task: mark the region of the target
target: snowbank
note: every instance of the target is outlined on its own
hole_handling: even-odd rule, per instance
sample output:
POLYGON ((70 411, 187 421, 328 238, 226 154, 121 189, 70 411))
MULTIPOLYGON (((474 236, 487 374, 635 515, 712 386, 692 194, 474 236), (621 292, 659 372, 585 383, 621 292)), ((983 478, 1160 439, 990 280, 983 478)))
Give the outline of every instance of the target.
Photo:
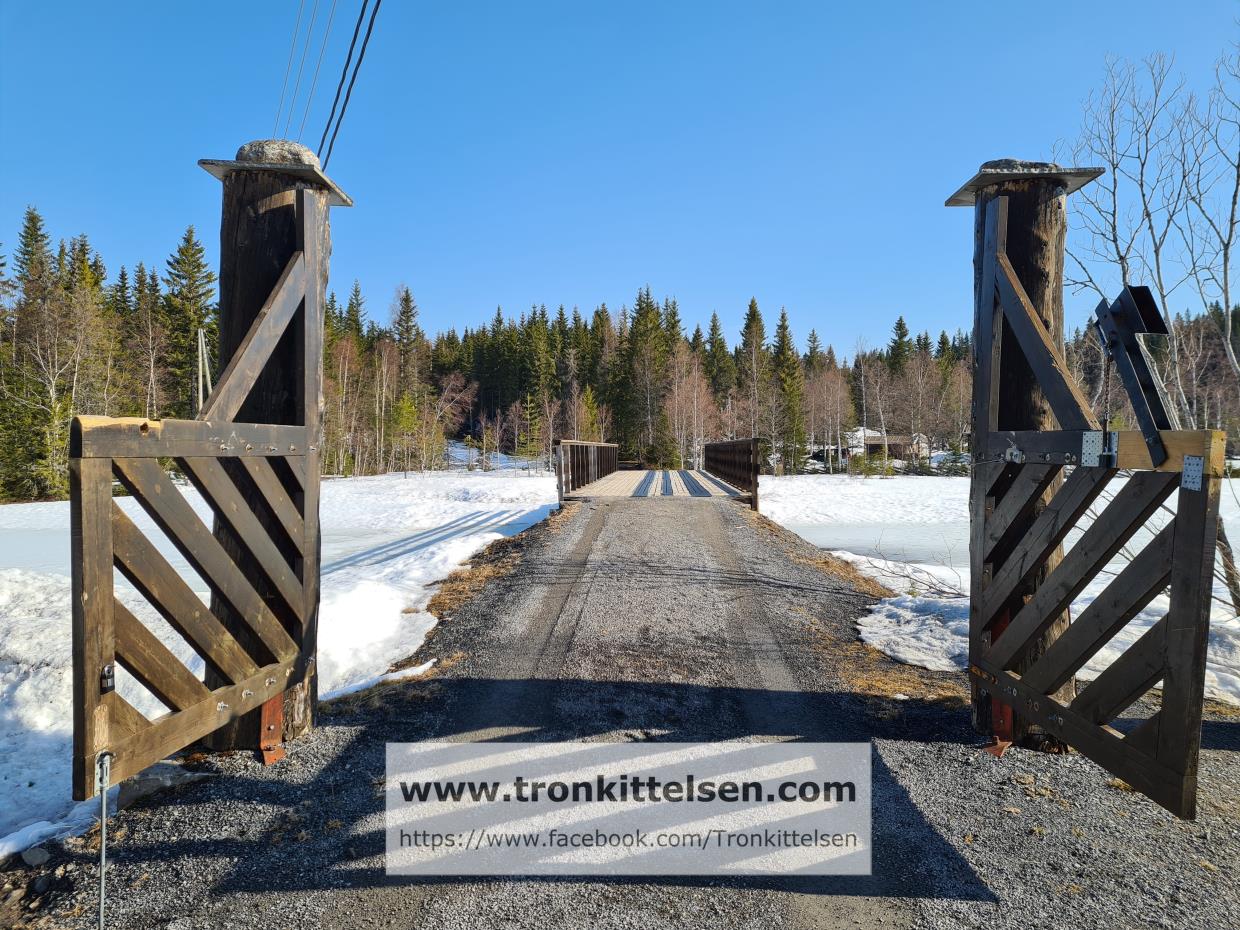
MULTIPOLYGON (((326 698, 361 689, 382 680, 391 664, 416 652, 435 620, 425 609, 437 581, 492 540, 515 533, 546 516, 556 499, 554 477, 508 469, 494 472, 447 472, 329 480, 323 483, 321 506, 323 552, 319 647, 320 691, 326 698)), ((97 801, 72 805, 69 762, 72 736, 71 625, 69 582, 69 512, 67 502, 0 506, 0 858, 49 838, 88 828, 98 809, 97 801)), ((117 595, 198 674, 203 664, 118 574, 117 595)), ((117 499, 121 507, 154 540, 169 561, 204 600, 210 599, 207 587, 163 537, 133 499, 117 499)), ((149 717, 165 711, 157 700, 121 671, 117 690, 149 717)), ((209 520, 210 511, 195 492, 186 491, 198 514, 209 520)), ((423 666, 394 674, 400 678, 426 671, 423 666)))
MULTIPOLYGON (((765 515, 853 563, 898 594, 882 601, 857 624, 861 639, 899 661, 945 672, 967 667, 968 600, 968 479, 927 477, 865 478, 818 475, 760 478, 761 510, 765 515)), ((1240 619, 1226 607, 1226 591, 1216 582, 1206 673, 1206 694, 1221 701, 1240 704, 1240 619)), ((1159 596, 1081 670, 1080 677, 1091 680, 1167 612, 1168 598, 1159 596)), ((1072 602, 1071 615, 1076 616, 1101 593, 1124 562, 1117 559, 1072 602)), ((1221 512, 1230 526, 1240 525, 1240 495, 1230 479, 1222 496, 1221 512)), ((1135 552, 1169 517, 1161 513, 1132 541, 1135 552)), ((1113 496, 1123 479, 1108 487, 1105 497, 1113 496)), ((1070 534, 1066 544, 1072 545, 1080 534, 1070 534)))

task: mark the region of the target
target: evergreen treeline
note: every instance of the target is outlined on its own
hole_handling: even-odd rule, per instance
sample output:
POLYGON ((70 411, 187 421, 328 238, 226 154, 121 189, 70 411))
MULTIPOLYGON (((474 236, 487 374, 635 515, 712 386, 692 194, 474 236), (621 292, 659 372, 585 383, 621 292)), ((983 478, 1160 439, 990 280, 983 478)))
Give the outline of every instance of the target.
MULTIPOLYGON (((429 336, 421 328, 413 294, 403 286, 377 323, 357 281, 342 304, 333 292, 326 305, 324 470, 339 475, 444 467, 448 438, 463 439, 484 468, 498 451, 551 463, 555 441, 563 438, 618 442, 622 458, 662 467, 699 467, 706 441, 756 435, 768 443, 770 468, 783 473, 840 466, 833 450, 857 445, 861 426, 870 459, 922 459, 929 449, 964 451, 969 427, 971 345, 966 333, 912 334, 901 316, 887 345, 873 350, 859 343, 847 359, 811 329, 801 352, 782 308, 771 330, 755 299, 750 301, 736 343, 730 344, 717 315, 688 331, 675 299, 656 300, 648 286, 617 312, 602 304, 589 313, 537 306, 513 319, 498 309, 488 324, 429 336)), ((191 226, 159 269, 138 264, 110 275, 84 234, 54 247, 37 210, 30 208, 9 262, 0 256, 0 496, 11 501, 63 497, 67 490, 67 427, 77 413, 192 418, 198 406, 198 333, 216 350, 215 278, 191 226)), ((1176 344, 1196 427, 1229 428, 1240 415, 1236 384, 1226 361, 1216 307, 1208 315, 1176 318, 1176 344)), ((1107 381, 1095 335, 1088 328, 1070 336, 1066 358, 1099 414, 1110 413, 1115 428, 1132 426, 1117 377, 1107 381)))

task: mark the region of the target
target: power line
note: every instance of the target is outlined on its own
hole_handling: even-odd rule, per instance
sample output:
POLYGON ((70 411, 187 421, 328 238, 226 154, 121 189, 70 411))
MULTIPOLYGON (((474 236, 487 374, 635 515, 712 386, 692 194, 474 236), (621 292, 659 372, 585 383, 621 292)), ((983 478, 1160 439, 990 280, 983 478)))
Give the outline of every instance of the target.
POLYGON ((321 158, 326 140, 336 114, 336 109, 340 99, 348 73, 354 49, 368 5, 369 0, 363 0, 353 35, 346 58, 328 119, 316 154, 321 158))
POLYGON ((353 87, 359 73, 373 28, 377 14, 381 6, 382 0, 376 0, 359 53, 358 60, 354 68, 345 96, 338 119, 329 144, 327 154, 323 161, 323 167, 326 168, 334 148, 334 144, 350 100, 353 87))
POLYGON ((300 30, 300 22, 304 7, 304 0, 299 0, 298 14, 293 34, 292 44, 290 48, 289 56, 281 92, 279 104, 273 125, 272 135, 273 139, 277 135, 280 116, 282 112, 289 75, 291 71, 291 64, 294 54, 300 30))
POLYGON ((306 57, 310 44, 317 15, 317 8, 320 0, 314 0, 311 17, 308 25, 308 29, 303 47, 303 53, 299 62, 299 67, 294 86, 294 92, 289 104, 289 110, 286 118, 283 136, 287 138, 293 112, 298 95, 306 57))
POLYGON ((337 0, 332 0, 319 55, 316 63, 297 138, 300 143, 302 137, 312 101, 314 97, 320 68, 331 32, 337 0))

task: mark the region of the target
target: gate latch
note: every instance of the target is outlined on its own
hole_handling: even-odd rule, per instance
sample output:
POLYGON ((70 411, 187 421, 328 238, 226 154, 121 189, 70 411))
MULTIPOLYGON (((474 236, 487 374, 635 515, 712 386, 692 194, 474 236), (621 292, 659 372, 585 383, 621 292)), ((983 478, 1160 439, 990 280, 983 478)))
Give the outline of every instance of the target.
POLYGON ((113 663, 107 663, 102 667, 100 675, 100 693, 105 694, 115 691, 115 669, 113 663))

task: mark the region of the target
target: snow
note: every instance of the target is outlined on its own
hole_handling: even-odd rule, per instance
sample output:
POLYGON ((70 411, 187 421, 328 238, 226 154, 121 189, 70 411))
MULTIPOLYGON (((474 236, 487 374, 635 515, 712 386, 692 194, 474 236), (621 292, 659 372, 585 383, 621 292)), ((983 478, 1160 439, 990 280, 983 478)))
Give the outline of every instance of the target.
MULTIPOLYGON (((324 480, 321 497, 322 577, 318 663, 321 694, 327 699, 389 681, 426 673, 430 663, 388 674, 391 665, 417 652, 436 619, 424 611, 438 581, 491 541, 522 530, 548 515, 556 499, 554 477, 506 459, 495 472, 461 471, 324 480)), ((99 801, 71 803, 72 686, 68 503, 0 505, 0 859, 52 837, 83 831, 93 823, 99 801)), ((118 573, 115 595, 158 635, 191 670, 201 675, 203 663, 118 573)), ((209 599, 208 588, 131 497, 116 500, 204 601, 209 599)), ((141 712, 153 717, 167 709, 119 668, 116 689, 141 712)), ((210 520, 210 510, 192 488, 181 488, 202 518, 210 520)))
MULTIPOLYGON (((967 668, 969 564, 968 478, 928 477, 863 478, 846 476, 817 475, 760 478, 761 512, 792 531, 850 561, 897 594, 882 601, 857 623, 861 639, 901 662, 943 672, 967 668)), ((1206 693, 1216 699, 1240 705, 1240 619, 1227 606, 1227 592, 1216 579, 1206 670, 1206 693)), ((1082 669, 1079 676, 1091 680, 1167 612, 1168 599, 1160 595, 1082 669)), ((1100 594, 1125 561, 1117 558, 1070 605, 1073 618, 1100 594)), ((1220 508, 1228 526, 1240 526, 1240 482, 1226 480, 1220 508)), ((1128 549, 1136 553, 1170 517, 1162 511, 1134 539, 1128 549)), ((1104 493, 1109 499, 1123 482, 1118 478, 1104 493)), ((1081 535, 1074 531, 1065 542, 1070 547, 1081 535)))

